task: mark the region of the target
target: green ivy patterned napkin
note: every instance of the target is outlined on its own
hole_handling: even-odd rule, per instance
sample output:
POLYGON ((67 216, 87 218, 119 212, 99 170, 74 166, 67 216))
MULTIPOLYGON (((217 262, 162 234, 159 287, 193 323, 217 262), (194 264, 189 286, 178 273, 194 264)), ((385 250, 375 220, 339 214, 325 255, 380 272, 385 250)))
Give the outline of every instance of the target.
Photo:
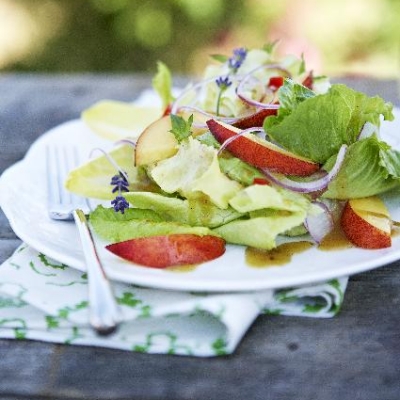
POLYGON ((99 346, 151 353, 162 353, 201 356, 214 356, 232 353, 250 326, 259 314, 280 314, 296 316, 330 317, 336 314, 342 304, 347 278, 334 280, 321 284, 276 291, 270 290, 247 293, 202 294, 151 289, 120 283, 113 283, 114 291, 122 310, 124 322, 116 333, 107 337, 97 336, 88 325, 87 279, 86 274, 59 263, 23 244, 16 251, 12 257, 0 266, 0 338, 29 339, 79 345, 99 346))

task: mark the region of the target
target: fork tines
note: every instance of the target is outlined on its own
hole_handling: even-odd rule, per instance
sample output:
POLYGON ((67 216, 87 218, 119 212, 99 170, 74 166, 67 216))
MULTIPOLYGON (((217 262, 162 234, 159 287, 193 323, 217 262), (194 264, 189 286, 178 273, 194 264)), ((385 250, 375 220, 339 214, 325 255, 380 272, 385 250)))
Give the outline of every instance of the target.
POLYGON ((72 211, 77 208, 87 208, 85 199, 72 193, 65 189, 64 183, 70 171, 79 165, 79 154, 77 148, 74 146, 62 145, 64 146, 48 145, 46 149, 47 188, 48 190, 48 207, 49 215, 52 219, 59 220, 73 220, 72 211))

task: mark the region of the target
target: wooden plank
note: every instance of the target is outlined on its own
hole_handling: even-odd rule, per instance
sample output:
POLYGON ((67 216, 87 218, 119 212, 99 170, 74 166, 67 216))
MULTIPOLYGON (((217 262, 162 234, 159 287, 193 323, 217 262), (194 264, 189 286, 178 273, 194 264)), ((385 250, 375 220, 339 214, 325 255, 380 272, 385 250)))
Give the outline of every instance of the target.
MULTIPOLYGON (((89 399, 215 399, 224 400, 247 399, 304 399, 333 400, 341 399, 396 400, 400 399, 400 263, 396 262, 376 270, 354 276, 350 281, 341 313, 333 319, 298 318, 279 316, 261 316, 251 328, 233 356, 208 359, 186 357, 142 354, 106 349, 51 344, 29 341, 0 340, 0 399, 89 399)), ((45 131, 67 120, 78 117, 82 109, 103 98, 130 100, 150 84, 150 78, 141 76, 39 76, 6 74, 0 76, 0 171, 23 157, 32 142, 45 131)), ((387 100, 399 102, 392 82, 351 79, 346 83, 371 95, 385 93, 387 100)), ((4 261, 20 243, 0 211, 0 262, 4 261)))

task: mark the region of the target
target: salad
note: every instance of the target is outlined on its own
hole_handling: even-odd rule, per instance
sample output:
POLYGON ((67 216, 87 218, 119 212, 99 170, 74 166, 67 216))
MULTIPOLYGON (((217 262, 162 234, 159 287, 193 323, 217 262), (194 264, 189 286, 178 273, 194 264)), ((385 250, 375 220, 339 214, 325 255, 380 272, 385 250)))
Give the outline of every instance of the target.
MULTIPOLYGON (((394 222, 379 195, 400 186, 400 153, 379 138, 381 120, 393 120, 392 105, 379 97, 369 97, 342 84, 331 84, 326 76, 316 76, 306 68, 305 60, 294 56, 276 57, 274 43, 259 49, 236 48, 230 56, 214 55, 201 80, 190 84, 175 94, 171 73, 166 65, 160 63, 152 84, 161 101, 162 110, 138 137, 129 137, 129 120, 141 117, 132 105, 111 103, 101 109, 111 114, 114 126, 108 128, 128 133, 113 149, 71 171, 66 182, 66 188, 80 195, 105 201, 90 212, 90 223, 97 235, 110 244, 105 247, 118 256, 144 266, 160 268, 184 264, 196 264, 223 256, 227 243, 267 252, 285 243, 307 241, 320 245, 331 232, 339 227, 354 246, 370 249, 390 247, 394 222)), ((104 137, 96 123, 101 116, 95 107, 83 112, 82 119, 104 137)))

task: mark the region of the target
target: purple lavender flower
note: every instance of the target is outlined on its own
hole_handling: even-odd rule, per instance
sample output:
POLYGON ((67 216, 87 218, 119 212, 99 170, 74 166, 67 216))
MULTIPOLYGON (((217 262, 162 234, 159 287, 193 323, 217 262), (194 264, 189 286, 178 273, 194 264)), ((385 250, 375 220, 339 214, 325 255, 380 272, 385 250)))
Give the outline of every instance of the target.
POLYGON ((215 81, 218 86, 221 90, 224 90, 227 89, 230 85, 231 87, 232 81, 230 81, 228 76, 227 76, 224 78, 221 76, 215 81))
POLYGON ((228 61, 229 68, 235 73, 236 73, 238 69, 239 69, 247 55, 247 50, 244 48, 238 48, 233 50, 233 55, 228 61))
POLYGON ((129 183, 126 177, 126 174, 119 172, 118 174, 112 177, 110 184, 114 187, 112 193, 118 192, 118 196, 110 202, 113 206, 115 211, 118 212, 124 213, 125 209, 129 208, 129 204, 126 200, 120 193, 129 191, 129 183))
POLYGON ((111 202, 112 206, 113 205, 115 212, 121 212, 123 215, 125 211, 125 209, 129 208, 129 204, 126 199, 122 196, 118 196, 113 200, 111 202))
POLYGON ((118 172, 120 173, 112 177, 110 184, 110 185, 115 186, 112 191, 112 193, 115 193, 117 190, 120 194, 121 191, 125 191, 125 192, 129 191, 129 184, 127 180, 125 175, 120 172, 118 172))

